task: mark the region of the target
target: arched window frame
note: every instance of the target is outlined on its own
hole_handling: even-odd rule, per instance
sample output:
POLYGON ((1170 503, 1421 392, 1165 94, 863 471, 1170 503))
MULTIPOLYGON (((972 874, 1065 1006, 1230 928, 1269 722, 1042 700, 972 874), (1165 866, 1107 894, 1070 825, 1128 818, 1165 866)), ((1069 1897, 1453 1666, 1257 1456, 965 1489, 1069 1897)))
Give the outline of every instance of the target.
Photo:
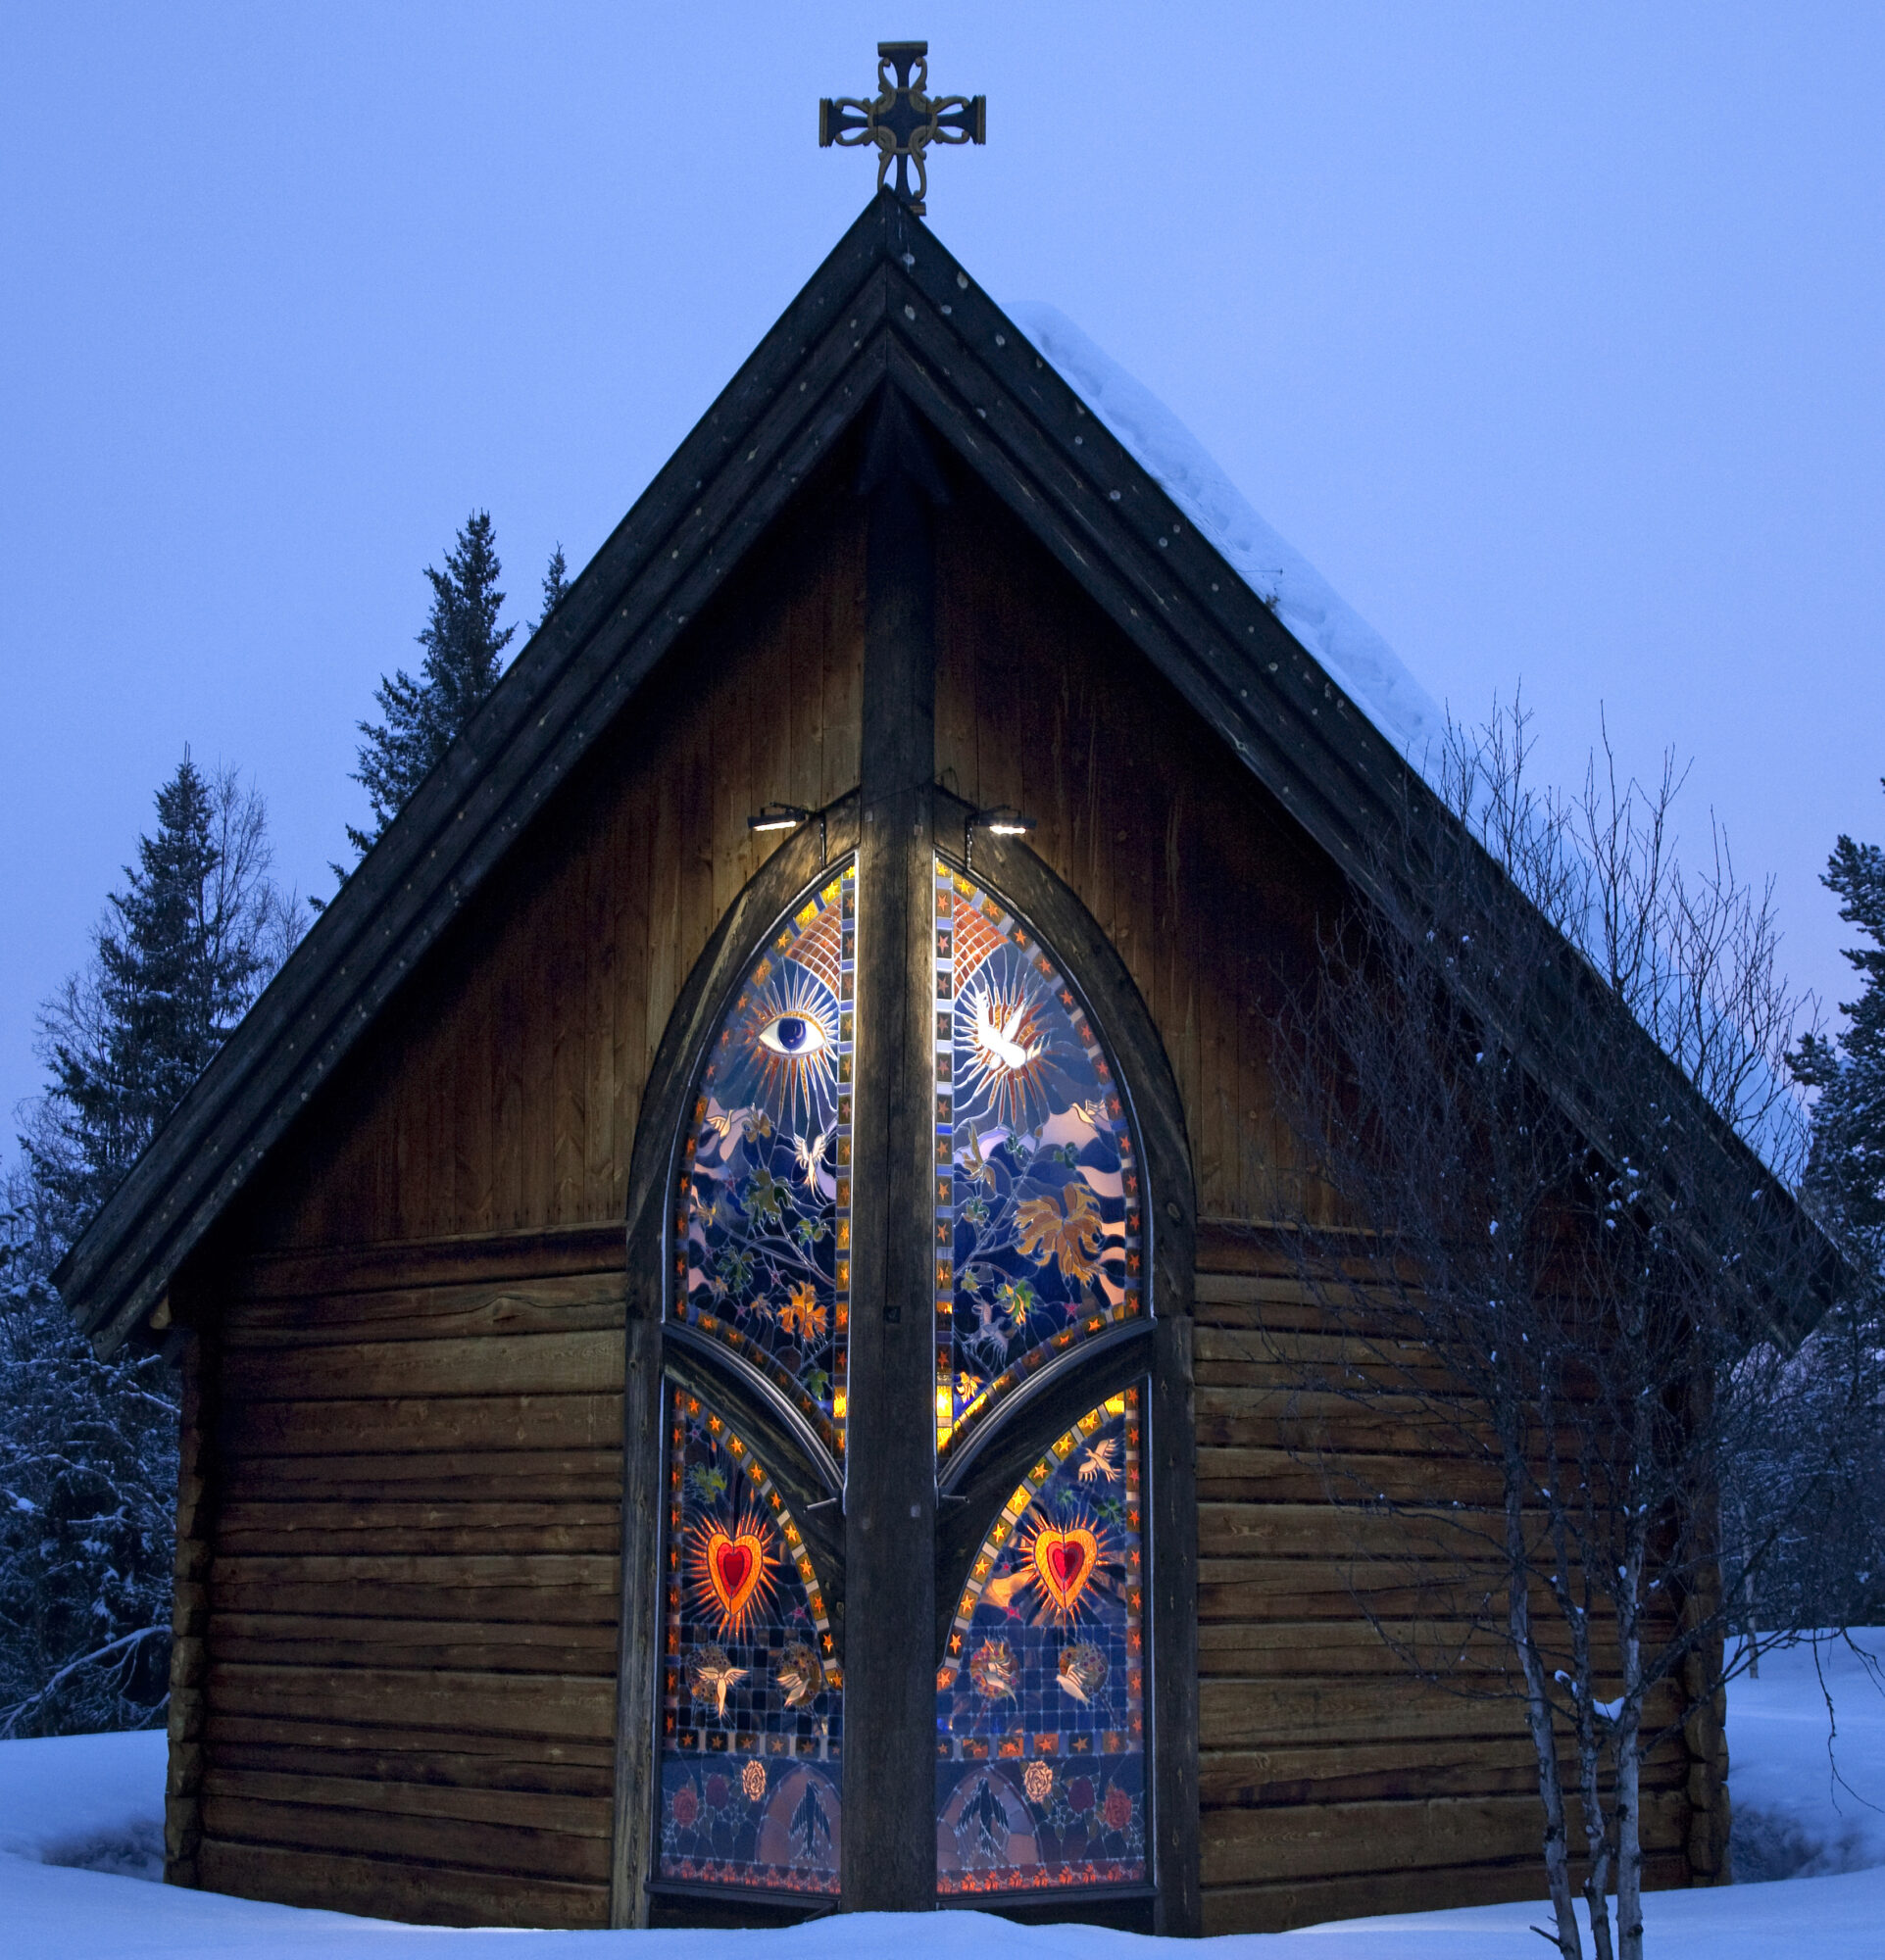
MULTIPOLYGON (((1034 1456, 1090 1408, 1134 1381, 1147 1384, 1145 1469, 1148 1484, 1145 1599, 1154 1926, 1163 1932, 1198 1929, 1196 1508, 1191 1317, 1196 1207, 1181 1100, 1154 1023, 1122 960, 1079 900, 1023 842, 972 829, 973 808, 936 790, 936 854, 1027 921, 1084 999, 1114 1058, 1142 1156, 1146 1202, 1146 1316, 1082 1344, 1030 1380, 943 1466, 938 1485, 934 1671, 969 1566, 988 1529, 1034 1456)), ((708 1338, 667 1316, 674 1188, 695 1080, 729 1001, 778 921, 859 848, 860 801, 853 792, 790 834, 730 906, 683 988, 651 1069, 636 1129, 627 1200, 623 1531, 612 1924, 645 1924, 653 1859, 661 1573, 663 1390, 669 1380, 719 1407, 753 1442, 797 1517, 834 1620, 841 1624, 845 1592, 842 1471, 757 1373, 708 1338)), ((1002 1909, 1026 1902, 1020 1894, 990 1899, 1002 1909)))

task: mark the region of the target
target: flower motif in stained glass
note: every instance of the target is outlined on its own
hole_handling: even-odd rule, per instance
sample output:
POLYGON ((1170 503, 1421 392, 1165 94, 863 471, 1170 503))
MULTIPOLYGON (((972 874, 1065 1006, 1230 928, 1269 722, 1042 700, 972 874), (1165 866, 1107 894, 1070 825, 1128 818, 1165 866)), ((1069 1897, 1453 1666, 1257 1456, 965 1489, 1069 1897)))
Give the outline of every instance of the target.
POLYGON ((674 1297, 670 1310, 739 1352, 781 1390, 836 1451, 842 1448, 849 1280, 852 999, 856 893, 855 868, 845 867, 784 921, 746 974, 709 1048, 681 1163, 674 1297))
POLYGON ((994 1411, 1005 1395, 1036 1368, 1091 1334, 1144 1311, 1142 1208, 1137 1152, 1117 1079, 1081 1000, 1034 936, 995 899, 938 862, 935 882, 937 1254, 936 1419, 939 1455, 994 1411))

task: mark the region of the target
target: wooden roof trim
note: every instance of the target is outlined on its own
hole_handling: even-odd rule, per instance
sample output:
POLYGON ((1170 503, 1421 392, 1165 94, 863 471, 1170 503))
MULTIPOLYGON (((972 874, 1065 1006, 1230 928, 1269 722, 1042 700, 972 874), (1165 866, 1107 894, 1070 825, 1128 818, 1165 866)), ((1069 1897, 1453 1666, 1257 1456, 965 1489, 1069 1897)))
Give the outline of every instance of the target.
POLYGON ((884 227, 914 221, 874 200, 623 520, 439 764, 358 868, 63 1263, 56 1277, 81 1327, 110 1352, 157 1301, 177 1265, 522 829, 874 392, 882 373, 884 227))
POLYGON ((885 380, 899 386, 966 462, 1360 886, 1392 905, 1371 870, 1368 837, 1398 820, 1403 785, 1440 809, 1415 771, 1141 466, 928 231, 884 194, 868 206, 620 524, 439 765, 384 834, 66 1260, 57 1278, 80 1324, 107 1352, 152 1310, 181 1261, 521 832, 885 380))

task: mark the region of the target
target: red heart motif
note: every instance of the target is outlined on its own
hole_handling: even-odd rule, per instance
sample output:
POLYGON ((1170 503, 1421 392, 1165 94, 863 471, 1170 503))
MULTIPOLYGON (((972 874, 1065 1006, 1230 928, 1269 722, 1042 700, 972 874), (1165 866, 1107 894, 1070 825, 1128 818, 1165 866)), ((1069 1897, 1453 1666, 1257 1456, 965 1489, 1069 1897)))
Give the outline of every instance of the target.
POLYGON ((765 1526, 754 1518, 742 1518, 737 1533, 729 1532, 723 1524, 714 1523, 697 1543, 702 1574, 720 1615, 720 1633, 743 1631, 750 1613, 758 1606, 761 1588, 767 1584, 769 1547, 765 1526))
POLYGON ((1036 1534, 1032 1545, 1034 1568, 1059 1616, 1069 1617, 1099 1559, 1099 1544, 1093 1531, 1082 1524, 1064 1528, 1043 1525, 1036 1534))
POLYGON ((740 1594, 753 1562, 752 1552, 747 1545, 722 1540, 716 1547, 715 1557, 720 1592, 729 1599, 740 1594))

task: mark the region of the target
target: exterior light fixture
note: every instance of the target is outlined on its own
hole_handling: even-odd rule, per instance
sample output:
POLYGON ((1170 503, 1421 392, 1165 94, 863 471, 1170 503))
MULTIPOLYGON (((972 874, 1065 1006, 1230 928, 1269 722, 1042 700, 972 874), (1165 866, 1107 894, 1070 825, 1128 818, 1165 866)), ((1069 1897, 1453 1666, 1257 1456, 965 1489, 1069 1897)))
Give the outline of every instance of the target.
POLYGON ((774 802, 766 804, 759 812, 748 816, 749 830, 756 833, 793 830, 815 818, 818 821, 821 864, 828 861, 827 824, 825 814, 800 806, 774 802))
POLYGON ((749 829, 755 832, 780 831, 793 829, 810 818, 814 812, 802 807, 779 803, 768 803, 758 813, 748 816, 749 829))
POLYGON ((998 837, 1017 837, 1032 832, 1036 826, 1036 820, 1023 814, 1013 806, 1003 805, 978 810, 967 817, 965 826, 965 864, 967 869, 972 869, 972 847, 976 830, 985 830, 998 837))

